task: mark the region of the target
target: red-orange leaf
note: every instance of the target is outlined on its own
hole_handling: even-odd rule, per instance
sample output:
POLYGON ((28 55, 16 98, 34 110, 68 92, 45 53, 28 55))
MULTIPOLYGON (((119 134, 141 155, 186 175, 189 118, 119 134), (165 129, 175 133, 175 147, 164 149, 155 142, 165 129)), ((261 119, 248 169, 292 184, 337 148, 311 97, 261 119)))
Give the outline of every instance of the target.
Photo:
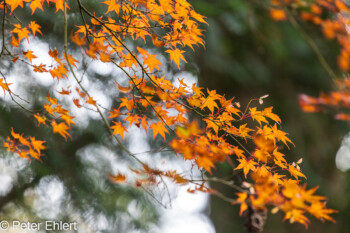
POLYGON ((119 173, 115 175, 109 175, 109 178, 112 182, 117 183, 122 183, 126 182, 126 178, 125 175, 119 173))
POLYGON ((73 103, 79 108, 83 107, 82 106, 79 102, 79 99, 75 99, 77 98, 73 99, 73 103))
POLYGON ((58 93, 62 95, 70 95, 71 91, 67 89, 68 90, 66 90, 62 88, 63 89, 59 92, 58 93))

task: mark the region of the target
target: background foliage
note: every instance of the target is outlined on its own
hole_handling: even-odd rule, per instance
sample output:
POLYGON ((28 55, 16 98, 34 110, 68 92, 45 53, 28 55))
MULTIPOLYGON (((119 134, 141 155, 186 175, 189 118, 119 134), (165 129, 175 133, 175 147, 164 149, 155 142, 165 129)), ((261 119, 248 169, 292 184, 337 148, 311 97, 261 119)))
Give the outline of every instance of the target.
MULTIPOLYGON (((235 96, 245 104, 252 97, 258 97, 268 93, 269 97, 265 102, 274 106, 274 110, 281 117, 284 129, 296 145, 295 151, 287 155, 295 158, 304 157, 303 170, 308 176, 308 182, 320 185, 320 192, 329 198, 329 205, 340 211, 334 215, 337 223, 311 223, 308 232, 346 232, 349 227, 350 205, 348 195, 350 185, 349 172, 340 172, 335 165, 335 156, 343 137, 348 133, 350 124, 334 120, 333 116, 320 113, 307 114, 302 111, 298 103, 298 96, 303 93, 311 95, 318 95, 320 91, 327 92, 333 88, 331 79, 318 60, 316 55, 300 32, 287 21, 277 22, 271 18, 266 3, 261 1, 238 1, 226 0, 221 2, 205 0, 203 1, 193 1, 194 7, 202 14, 207 16, 209 25, 206 34, 206 50, 195 52, 194 58, 198 67, 193 68, 198 74, 200 84, 215 89, 222 93, 235 96)), ((242 225, 242 219, 232 217, 238 210, 227 206, 220 200, 214 197, 211 200, 211 216, 214 222, 217 232, 244 232, 242 225)), ((339 52, 339 47, 334 41, 326 40, 318 27, 308 23, 298 22, 316 44, 330 65, 337 71, 336 57, 339 52)), ((282 217, 277 215, 269 215, 264 232, 293 232, 304 231, 302 227, 294 225, 290 226, 277 221, 282 217)), ((225 174, 229 172, 229 168, 223 164, 217 172, 225 174)))

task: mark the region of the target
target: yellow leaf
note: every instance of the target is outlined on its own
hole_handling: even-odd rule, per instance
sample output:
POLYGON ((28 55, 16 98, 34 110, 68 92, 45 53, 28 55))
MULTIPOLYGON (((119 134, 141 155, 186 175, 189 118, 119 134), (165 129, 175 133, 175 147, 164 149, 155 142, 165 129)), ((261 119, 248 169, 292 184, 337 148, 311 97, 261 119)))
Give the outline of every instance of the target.
POLYGON ((281 122, 281 120, 278 115, 277 115, 273 113, 272 112, 273 107, 272 106, 267 108, 266 107, 263 111, 263 114, 267 117, 279 123, 281 122))
POLYGON ((288 168, 288 170, 292 176, 294 176, 297 180, 298 178, 299 177, 304 177, 306 180, 306 176, 302 173, 301 172, 300 170, 292 165, 289 165, 288 168))

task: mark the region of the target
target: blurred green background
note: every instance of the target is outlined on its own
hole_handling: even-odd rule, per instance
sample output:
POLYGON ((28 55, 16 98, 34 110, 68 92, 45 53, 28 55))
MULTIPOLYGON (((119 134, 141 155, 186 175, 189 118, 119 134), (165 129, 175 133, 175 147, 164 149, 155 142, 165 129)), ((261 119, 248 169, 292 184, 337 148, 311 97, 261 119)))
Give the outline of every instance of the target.
MULTIPOLYGON (((334 120, 332 115, 320 114, 309 114, 302 112, 298 104, 298 95, 304 93, 309 95, 318 96, 321 91, 326 93, 331 90, 332 84, 331 78, 321 65, 315 53, 296 28, 289 21, 281 21, 277 22, 270 18, 266 1, 224 0, 218 1, 208 0, 192 1, 196 10, 205 15, 210 26, 206 29, 206 50, 199 49, 193 56, 193 60, 198 66, 193 69, 198 73, 200 86, 207 86, 229 96, 234 96, 244 107, 250 99, 269 94, 269 98, 263 103, 267 106, 274 106, 274 111, 282 118, 282 127, 297 147, 285 151, 290 161, 295 161, 302 157, 304 159, 301 168, 308 178, 307 182, 309 188, 319 185, 318 194, 328 196, 328 206, 340 211, 334 215, 336 223, 327 222, 323 223, 313 219, 307 232, 349 232, 350 226, 350 192, 350 172, 340 172, 335 165, 335 156, 343 138, 349 131, 349 124, 334 120)), ((237 217, 239 207, 233 208, 217 198, 211 197, 211 217, 218 233, 239 232, 244 232, 243 224, 245 219, 237 217)), ((335 41, 326 40, 318 27, 308 23, 298 22, 311 39, 316 43, 322 54, 333 69, 342 77, 337 70, 336 59, 339 49, 335 41)), ((291 225, 287 222, 281 222, 284 216, 280 213, 275 215, 269 214, 264 232, 305 232, 304 227, 296 224, 291 225)), ((228 166, 222 165, 216 173, 221 174, 231 174, 228 166)), ((232 190, 221 189, 227 195, 232 196, 232 190)))

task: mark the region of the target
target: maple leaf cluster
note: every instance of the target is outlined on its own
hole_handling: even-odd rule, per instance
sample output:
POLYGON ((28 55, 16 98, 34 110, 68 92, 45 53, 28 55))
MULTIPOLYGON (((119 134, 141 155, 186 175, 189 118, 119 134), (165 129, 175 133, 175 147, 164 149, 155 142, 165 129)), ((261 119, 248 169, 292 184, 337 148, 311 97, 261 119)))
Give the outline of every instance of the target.
POLYGON ((43 154, 42 155, 41 151, 47 148, 43 145, 46 141, 37 140, 33 137, 23 137, 23 133, 22 135, 14 132, 13 127, 11 130, 11 138, 9 135, 4 143, 4 147, 9 151, 16 153, 21 157, 23 158, 30 159, 29 156, 30 156, 35 159, 40 160, 40 158, 43 154))
POLYGON ((299 104, 303 111, 308 112, 326 112, 335 113, 335 119, 339 120, 350 121, 350 115, 349 111, 350 107, 350 78, 345 78, 347 79, 337 81, 337 90, 333 91, 328 94, 321 93, 319 97, 313 97, 303 94, 299 96, 299 104))
POLYGON ((47 95, 47 99, 49 103, 45 103, 44 106, 44 114, 38 114, 38 113, 34 115, 35 118, 38 122, 38 126, 42 125, 47 125, 46 121, 50 121, 53 133, 57 133, 59 134, 67 140, 67 136, 71 137, 69 133, 68 132, 69 129, 71 129, 71 125, 75 125, 75 122, 73 121, 74 117, 70 115, 69 116, 69 111, 62 107, 62 105, 58 104, 57 98, 53 98, 47 95), (62 122, 56 123, 59 118, 62 122), (53 119, 49 119, 50 116, 53 119))
MULTIPOLYGON (((195 183, 195 190, 187 190, 192 193, 198 191, 216 193, 207 186, 208 180, 203 180, 199 183, 174 171, 165 171, 150 167, 129 151, 123 144, 128 128, 134 125, 147 133, 152 132, 154 139, 162 139, 172 150, 201 169, 210 173, 216 167, 216 163, 226 161, 237 165, 234 170, 241 171, 246 180, 238 188, 238 198, 230 203, 241 205, 241 214, 250 206, 255 209, 265 209, 271 205, 285 213, 285 219, 307 225, 309 221, 305 214, 307 212, 319 219, 333 220, 329 215, 335 211, 326 207, 324 197, 314 195, 315 189, 308 190, 300 178, 307 178, 301 171, 298 163, 288 162, 281 150, 294 145, 281 128, 281 119, 274 113, 272 107, 260 108, 251 104, 257 102, 262 103, 265 96, 254 100, 244 109, 233 98, 229 99, 213 90, 204 90, 194 84, 190 87, 183 79, 179 79, 179 85, 174 85, 170 78, 161 72, 166 65, 155 52, 146 49, 150 44, 169 55, 169 60, 175 64, 174 69, 180 69, 186 61, 184 54, 186 46, 193 50, 195 46, 204 46, 203 34, 199 24, 206 24, 205 17, 197 13, 186 0, 107 0, 101 3, 105 8, 104 14, 100 16, 89 10, 78 0, 77 4, 83 15, 83 25, 75 25, 76 29, 70 35, 70 40, 81 51, 84 58, 109 64, 121 70, 129 81, 124 87, 115 80, 119 94, 107 118, 101 108, 99 101, 92 96, 77 77, 75 71, 81 62, 68 52, 67 14, 70 6, 63 0, 8 0, 0 4, 5 16, 16 13, 16 9, 28 4, 34 15, 36 11, 55 6, 57 14, 64 14, 64 24, 65 39, 63 52, 56 49, 46 51, 51 59, 51 64, 37 64, 35 48, 21 50, 21 43, 26 40, 30 43, 31 38, 42 34, 40 25, 33 21, 28 25, 12 24, 10 29, 5 29, 11 33, 10 44, 13 48, 2 48, 13 62, 22 62, 32 68, 34 72, 47 74, 57 83, 64 79, 69 81, 67 85, 55 93, 69 100, 77 109, 90 107, 99 114, 104 125, 123 150, 137 161, 141 168, 131 170, 139 177, 135 182, 136 187, 142 187, 146 185, 158 185, 166 178, 178 184, 195 183), (138 45, 134 49, 127 45, 128 40, 137 41, 138 45), (196 120, 190 120, 189 114, 195 115, 196 120)), ((49 94, 46 98, 48 102, 43 104, 44 110, 40 111, 29 110, 40 125, 45 125, 51 128, 53 133, 61 135, 65 140, 71 136, 69 130, 75 125, 74 118, 58 99, 49 94)), ((44 141, 39 141, 32 137, 28 139, 11 131, 12 139, 8 137, 4 144, 7 149, 24 157, 40 158, 44 141)), ((129 178, 119 173, 109 177, 114 183, 128 183, 129 178)), ((14 96, 4 75, 0 80, 0 85, 4 92, 14 96)), ((286 19, 282 9, 274 9, 270 14, 277 20, 286 19)), ((279 7, 279 1, 274 1, 279 7)))
MULTIPOLYGON (((197 90, 196 94, 187 99, 189 103, 194 103, 190 106, 209 110, 209 115, 205 115, 206 129, 202 133, 195 123, 188 125, 186 130, 180 128, 176 130, 178 138, 173 140, 170 145, 174 148, 174 151, 183 155, 184 159, 194 159, 199 167, 202 167, 209 172, 211 168, 215 167, 214 163, 233 159, 239 163, 234 170, 242 170, 246 179, 249 174, 253 183, 245 182, 241 191, 238 195, 238 199, 234 203, 241 203, 240 213, 246 212, 248 205, 257 210, 264 210, 268 204, 275 206, 275 210, 282 210, 285 214, 285 219, 289 219, 291 223, 296 222, 302 223, 307 227, 309 221, 305 214, 307 212, 322 220, 334 220, 328 215, 337 211, 325 207, 325 197, 313 195, 316 189, 306 190, 306 184, 301 183, 300 178, 306 178, 298 166, 303 161, 288 163, 284 154, 279 151, 283 148, 278 142, 287 147, 293 142, 288 138, 286 133, 279 129, 280 118, 272 112, 272 106, 259 111, 256 107, 247 107, 245 111, 241 111, 237 105, 232 99, 228 100, 215 93, 216 102, 214 107, 210 105, 203 108, 203 102, 207 100, 202 92, 197 90), (238 139, 243 139, 246 143, 253 142, 256 148, 253 152, 248 151, 238 139), (254 128, 248 127, 246 123, 242 124, 238 123, 249 119, 259 124, 254 128), (239 143, 236 147, 230 143, 231 139, 239 143), (323 214, 315 215, 317 206, 323 214), (202 101, 193 101, 202 99, 202 101)), ((214 93, 209 91, 207 98, 213 98, 214 93)))

